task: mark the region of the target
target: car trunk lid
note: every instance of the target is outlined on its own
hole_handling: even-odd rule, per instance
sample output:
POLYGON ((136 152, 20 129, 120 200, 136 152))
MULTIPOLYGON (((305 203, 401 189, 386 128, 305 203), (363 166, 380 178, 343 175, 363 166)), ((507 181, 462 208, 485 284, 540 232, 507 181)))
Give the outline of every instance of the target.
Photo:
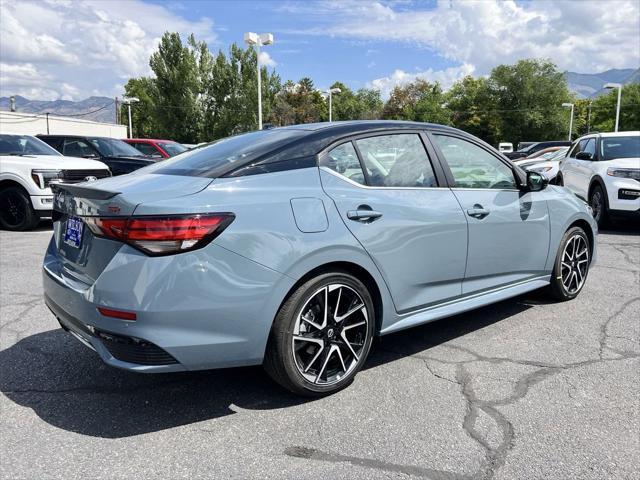
POLYGON ((140 203, 177 198, 196 193, 207 187, 212 180, 208 178, 150 174, 135 174, 76 184, 56 184, 52 186, 54 193, 54 221, 55 259, 49 259, 59 263, 57 270, 88 286, 92 285, 123 245, 120 241, 99 237, 93 234, 83 217, 130 217, 140 203))

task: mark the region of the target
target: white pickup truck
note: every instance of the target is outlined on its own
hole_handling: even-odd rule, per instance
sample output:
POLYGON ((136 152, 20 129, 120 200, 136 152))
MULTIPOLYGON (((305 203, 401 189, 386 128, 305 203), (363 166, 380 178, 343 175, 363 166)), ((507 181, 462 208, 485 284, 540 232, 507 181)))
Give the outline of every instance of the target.
POLYGON ((50 146, 33 136, 2 133, 0 137, 0 229, 19 231, 29 230, 35 227, 41 219, 52 216, 53 194, 49 186, 51 182, 77 183, 111 176, 109 169, 104 163, 94 160, 63 156, 50 146))

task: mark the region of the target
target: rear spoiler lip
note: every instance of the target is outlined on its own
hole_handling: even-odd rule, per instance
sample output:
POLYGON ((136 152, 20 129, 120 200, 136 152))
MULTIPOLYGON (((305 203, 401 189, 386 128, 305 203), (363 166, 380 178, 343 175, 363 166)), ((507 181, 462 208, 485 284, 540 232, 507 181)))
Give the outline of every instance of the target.
POLYGON ((121 192, 117 192, 82 186, 73 184, 57 183, 52 183, 50 186, 54 195, 60 191, 66 191, 78 197, 97 200, 107 200, 121 194, 121 192))

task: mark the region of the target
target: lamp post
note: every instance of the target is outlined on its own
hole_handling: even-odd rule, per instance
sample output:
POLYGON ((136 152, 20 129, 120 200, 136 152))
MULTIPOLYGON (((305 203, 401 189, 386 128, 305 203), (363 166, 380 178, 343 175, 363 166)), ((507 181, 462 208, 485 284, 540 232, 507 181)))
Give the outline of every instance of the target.
POLYGON ((328 94, 329 104, 329 122, 332 122, 332 94, 337 93, 341 93, 341 89, 337 87, 333 88, 331 88, 323 92, 324 93, 328 94))
POLYGON ((139 98, 135 97, 126 97, 122 99, 123 104, 126 104, 128 108, 128 113, 129 133, 129 137, 127 138, 133 138, 132 125, 131 104, 133 103, 137 103, 140 101, 139 98))
POLYGON ((615 126, 615 132, 618 132, 619 122, 620 109, 621 101, 621 94, 622 84, 618 83, 606 83, 603 88, 606 89, 611 89, 618 88, 617 101, 616 113, 615 126))
POLYGON ((569 132, 568 140, 571 142, 572 128, 573 118, 574 108, 574 104, 572 103, 562 103, 562 107, 571 109, 570 115, 569 132))
POLYGON ((244 41, 249 45, 255 45, 256 49, 257 61, 258 96, 258 129, 262 131, 262 112, 261 89, 260 53, 260 46, 264 46, 273 44, 273 34, 269 33, 264 33, 259 35, 253 32, 248 32, 244 34, 244 41))

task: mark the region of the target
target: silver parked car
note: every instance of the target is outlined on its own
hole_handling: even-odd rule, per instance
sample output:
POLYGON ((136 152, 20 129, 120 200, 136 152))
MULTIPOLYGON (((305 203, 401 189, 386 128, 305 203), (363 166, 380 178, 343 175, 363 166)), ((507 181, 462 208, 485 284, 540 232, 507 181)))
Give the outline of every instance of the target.
POLYGON ((562 187, 550 186, 541 174, 520 170, 489 145, 459 130, 437 125, 405 122, 365 121, 302 125, 255 132, 226 139, 123 176, 75 185, 56 185, 53 235, 44 260, 44 299, 64 328, 93 349, 110 365, 138 372, 167 372, 262 364, 276 381, 297 394, 326 395, 348 385, 366 361, 373 338, 479 307, 546 286, 558 300, 572 299, 581 291, 596 253, 596 226, 584 203, 562 187))

